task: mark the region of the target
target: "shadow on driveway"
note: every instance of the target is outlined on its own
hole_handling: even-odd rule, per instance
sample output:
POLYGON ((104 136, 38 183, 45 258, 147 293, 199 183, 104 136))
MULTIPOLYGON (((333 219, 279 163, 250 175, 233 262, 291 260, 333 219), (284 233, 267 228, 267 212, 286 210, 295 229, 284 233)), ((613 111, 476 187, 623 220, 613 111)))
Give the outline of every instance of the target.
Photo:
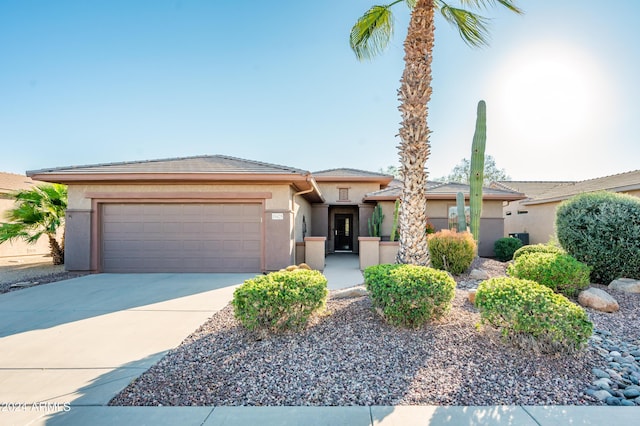
MULTIPOLYGON (((180 298, 237 285, 256 274, 192 274, 163 273, 159 274, 96 274, 8 293, 0 295, 0 338, 28 331, 50 328, 59 325, 124 310, 143 309, 157 303, 175 300, 174 309, 181 310, 180 298)), ((201 301, 194 305, 183 306, 185 310, 204 310, 221 309, 206 305, 206 301, 201 301)), ((225 299, 223 306, 229 301, 225 299)))

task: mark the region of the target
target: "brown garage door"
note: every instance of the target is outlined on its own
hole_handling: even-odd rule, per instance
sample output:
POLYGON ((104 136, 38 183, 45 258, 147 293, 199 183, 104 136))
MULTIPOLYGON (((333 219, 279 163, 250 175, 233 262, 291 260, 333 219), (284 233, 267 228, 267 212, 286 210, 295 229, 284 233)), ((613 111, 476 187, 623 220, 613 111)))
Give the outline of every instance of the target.
POLYGON ((103 272, 259 272, 261 268, 261 225, 262 209, 261 204, 216 203, 212 204, 104 204, 102 208, 101 263, 103 272))

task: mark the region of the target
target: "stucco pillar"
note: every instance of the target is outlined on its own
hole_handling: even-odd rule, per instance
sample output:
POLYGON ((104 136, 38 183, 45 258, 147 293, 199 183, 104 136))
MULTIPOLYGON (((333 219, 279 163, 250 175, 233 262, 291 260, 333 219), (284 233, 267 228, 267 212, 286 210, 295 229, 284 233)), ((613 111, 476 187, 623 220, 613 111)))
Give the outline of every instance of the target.
POLYGON ((265 211, 264 229, 265 235, 265 271, 271 271, 278 270, 286 267, 294 263, 294 249, 292 239, 292 234, 293 212, 286 210, 277 210, 274 209, 265 211))
POLYGON ((323 271, 325 266, 325 247, 326 237, 307 237, 304 239, 305 243, 305 263, 315 270, 323 271))
POLYGON ((360 269, 364 270, 366 267, 376 265, 380 263, 380 253, 379 249, 380 241, 380 237, 358 237, 360 248, 359 256, 360 262, 360 269))
POLYGON ((311 228, 315 236, 320 236, 325 237, 325 255, 328 251, 329 221, 329 204, 313 204, 312 207, 311 228))
POLYGON ((70 271, 91 271, 91 210, 67 210, 65 221, 65 270, 70 271))

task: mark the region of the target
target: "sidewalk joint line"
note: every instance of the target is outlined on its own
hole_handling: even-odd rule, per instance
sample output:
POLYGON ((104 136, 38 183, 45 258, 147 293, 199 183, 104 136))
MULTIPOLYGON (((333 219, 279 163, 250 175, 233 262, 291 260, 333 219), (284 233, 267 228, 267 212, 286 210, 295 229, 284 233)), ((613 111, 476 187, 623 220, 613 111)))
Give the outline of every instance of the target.
POLYGON ((537 420, 525 407, 526 406, 520 405, 520 409, 521 407, 533 421, 539 426, 541 426, 541 425, 537 420))

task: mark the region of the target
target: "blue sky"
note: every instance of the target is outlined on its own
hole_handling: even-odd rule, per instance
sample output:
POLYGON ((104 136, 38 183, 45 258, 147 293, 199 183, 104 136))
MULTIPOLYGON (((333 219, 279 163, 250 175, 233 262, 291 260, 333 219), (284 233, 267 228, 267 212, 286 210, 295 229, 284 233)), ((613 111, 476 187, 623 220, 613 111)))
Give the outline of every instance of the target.
MULTIPOLYGON (((403 5, 396 6, 396 35, 387 53, 370 62, 357 62, 347 43, 352 22, 374 3, 367 0, 280 1, 184 0, 77 0, 0 0, 0 171, 19 173, 49 167, 215 154, 223 154, 312 170, 346 167, 374 170, 397 164, 399 114, 397 92, 404 63, 402 47, 410 14, 403 5)), ((516 180, 585 179, 640 169, 640 86, 637 81, 640 53, 635 26, 640 7, 636 0, 518 1, 526 13, 520 16, 492 9, 485 13, 492 18, 491 46, 481 49, 468 48, 448 24, 438 17, 433 67, 433 96, 429 106, 432 150, 427 166, 432 178, 447 174, 464 157, 469 158, 477 100, 486 99, 488 115, 487 153, 516 180)))

